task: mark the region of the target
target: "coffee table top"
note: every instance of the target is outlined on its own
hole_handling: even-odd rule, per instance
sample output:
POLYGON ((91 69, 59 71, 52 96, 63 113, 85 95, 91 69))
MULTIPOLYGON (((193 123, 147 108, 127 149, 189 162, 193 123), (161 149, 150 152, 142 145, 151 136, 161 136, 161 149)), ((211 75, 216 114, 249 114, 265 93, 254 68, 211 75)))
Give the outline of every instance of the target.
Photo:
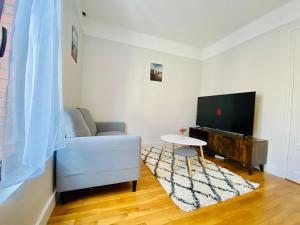
POLYGON ((185 136, 179 135, 164 135, 160 137, 162 138, 161 139, 166 142, 182 145, 200 146, 204 146, 208 144, 204 141, 198 139, 185 136))

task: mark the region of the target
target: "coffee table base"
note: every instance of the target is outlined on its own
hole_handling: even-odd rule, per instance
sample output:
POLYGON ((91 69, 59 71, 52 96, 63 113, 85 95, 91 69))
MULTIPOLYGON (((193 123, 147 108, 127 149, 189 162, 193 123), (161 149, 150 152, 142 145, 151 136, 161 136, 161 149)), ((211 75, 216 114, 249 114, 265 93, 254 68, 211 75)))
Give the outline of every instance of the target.
POLYGON ((190 159, 190 158, 198 156, 198 152, 193 148, 189 147, 182 147, 175 149, 174 154, 176 156, 176 160, 173 169, 174 172, 176 168, 178 163, 179 157, 183 157, 187 163, 188 171, 190 177, 192 177, 192 165, 190 159))
MULTIPOLYGON (((201 146, 199 147, 201 159, 204 161, 202 162, 205 162, 203 147, 201 146)), ((162 154, 161 158, 164 159, 164 156, 165 150, 167 146, 167 142, 164 142, 163 146, 162 147, 162 154)), ((175 148, 175 144, 174 143, 170 143, 172 144, 172 152, 174 153, 175 148)))

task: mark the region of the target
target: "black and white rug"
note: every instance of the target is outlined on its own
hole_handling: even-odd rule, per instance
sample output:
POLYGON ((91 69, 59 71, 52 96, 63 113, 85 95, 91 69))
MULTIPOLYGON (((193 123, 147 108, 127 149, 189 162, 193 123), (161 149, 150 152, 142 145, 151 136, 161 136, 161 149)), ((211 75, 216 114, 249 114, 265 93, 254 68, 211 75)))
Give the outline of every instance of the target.
POLYGON ((192 169, 193 175, 189 178, 186 161, 181 157, 174 172, 172 168, 175 163, 175 159, 170 149, 167 148, 162 158, 162 150, 157 148, 151 147, 142 149, 142 158, 145 164, 149 167, 151 171, 178 207, 184 211, 188 212, 200 208, 215 204, 226 200, 252 191, 258 188, 259 184, 251 182, 236 174, 226 169, 221 167, 208 160, 205 160, 205 164, 196 157, 192 159, 192 169))

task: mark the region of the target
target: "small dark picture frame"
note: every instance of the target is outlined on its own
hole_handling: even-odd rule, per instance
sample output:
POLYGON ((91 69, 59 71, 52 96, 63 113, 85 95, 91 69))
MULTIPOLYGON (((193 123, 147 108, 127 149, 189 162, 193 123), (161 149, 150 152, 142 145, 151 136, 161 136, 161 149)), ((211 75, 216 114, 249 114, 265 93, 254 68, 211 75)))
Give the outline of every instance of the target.
POLYGON ((163 66, 162 64, 152 63, 151 62, 150 69, 150 79, 151 81, 155 81, 162 82, 162 78, 163 66))

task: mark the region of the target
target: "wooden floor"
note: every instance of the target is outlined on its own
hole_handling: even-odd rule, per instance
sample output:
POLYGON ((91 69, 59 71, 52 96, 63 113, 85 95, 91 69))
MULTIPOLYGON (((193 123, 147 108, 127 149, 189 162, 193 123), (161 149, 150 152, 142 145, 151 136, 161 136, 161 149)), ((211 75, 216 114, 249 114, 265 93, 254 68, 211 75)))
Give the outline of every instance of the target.
POLYGON ((247 175, 247 170, 239 167, 231 162, 206 157, 210 160, 252 181, 260 183, 261 187, 255 191, 206 208, 199 209, 189 213, 181 211, 172 201, 148 169, 142 162, 141 177, 138 183, 138 189, 136 193, 131 192, 131 188, 130 183, 113 185, 75 192, 70 195, 71 201, 67 204, 62 206, 57 204, 48 222, 49 225, 74 225, 131 224, 129 225, 138 224, 142 225, 151 224, 170 224, 174 225, 181 224, 219 224, 217 225, 238 224, 248 225, 255 224, 300 224, 300 186, 287 180, 281 179, 271 175, 257 171, 251 176, 247 175))

